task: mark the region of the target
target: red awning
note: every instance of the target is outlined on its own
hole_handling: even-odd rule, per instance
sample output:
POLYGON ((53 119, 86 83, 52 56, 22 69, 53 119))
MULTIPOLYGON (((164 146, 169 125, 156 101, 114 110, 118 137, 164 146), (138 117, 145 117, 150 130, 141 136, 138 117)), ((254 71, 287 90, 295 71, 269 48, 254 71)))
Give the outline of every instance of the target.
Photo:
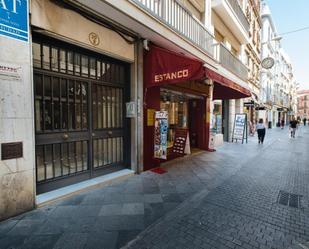
POLYGON ((197 60, 192 59, 187 57, 165 49, 152 45, 150 45, 150 50, 145 52, 144 61, 144 76, 146 87, 158 86, 168 84, 177 83, 185 81, 201 80, 206 77, 204 67, 202 62, 197 60))
POLYGON ((219 74, 207 68, 206 71, 206 76, 214 81, 213 98, 214 99, 237 99, 249 97, 251 96, 251 92, 247 89, 219 74))
POLYGON ((236 99, 250 97, 251 93, 249 90, 241 86, 219 74, 209 69, 204 67, 203 62, 189 58, 185 56, 154 45, 149 46, 149 51, 145 51, 144 58, 144 78, 146 87, 159 86, 169 84, 179 83, 185 81, 203 80, 204 79, 209 78, 213 80, 215 84, 214 85, 213 99, 236 99))

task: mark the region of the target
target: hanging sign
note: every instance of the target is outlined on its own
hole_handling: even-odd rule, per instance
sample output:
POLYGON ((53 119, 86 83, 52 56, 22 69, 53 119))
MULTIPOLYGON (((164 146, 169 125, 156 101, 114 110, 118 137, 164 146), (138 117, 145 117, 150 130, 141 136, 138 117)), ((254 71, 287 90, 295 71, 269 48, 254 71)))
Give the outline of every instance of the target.
POLYGON ((178 128, 179 129, 175 129, 175 136, 174 140, 173 149, 172 150, 174 154, 184 155, 186 151, 186 144, 188 147, 187 141, 189 136, 188 135, 188 129, 184 129, 178 128))
POLYGON ((156 111, 155 113, 154 138, 154 157, 156 158, 163 159, 167 159, 167 141, 168 121, 168 112, 166 111, 156 111))
POLYGON ((240 114, 235 114, 234 124, 232 140, 233 143, 235 139, 237 143, 238 140, 241 140, 243 144, 245 138, 247 143, 247 114, 244 113, 240 114))
POLYGON ((19 40, 28 42, 29 27, 28 10, 28 0, 0 0, 0 34, 7 37, 13 38, 19 40))

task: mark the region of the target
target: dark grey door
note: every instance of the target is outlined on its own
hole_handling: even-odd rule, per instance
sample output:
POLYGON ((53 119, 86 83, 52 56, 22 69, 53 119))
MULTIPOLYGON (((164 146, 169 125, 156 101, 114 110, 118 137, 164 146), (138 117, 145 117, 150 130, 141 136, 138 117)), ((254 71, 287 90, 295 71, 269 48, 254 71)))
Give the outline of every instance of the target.
POLYGON ((129 95, 127 89, 129 85, 127 65, 123 63, 105 58, 82 49, 53 40, 40 37, 35 37, 33 45, 34 73, 36 147, 36 168, 37 192, 41 193, 95 176, 120 169, 129 165, 129 151, 124 149, 129 142, 129 125, 124 118, 124 104, 129 95))

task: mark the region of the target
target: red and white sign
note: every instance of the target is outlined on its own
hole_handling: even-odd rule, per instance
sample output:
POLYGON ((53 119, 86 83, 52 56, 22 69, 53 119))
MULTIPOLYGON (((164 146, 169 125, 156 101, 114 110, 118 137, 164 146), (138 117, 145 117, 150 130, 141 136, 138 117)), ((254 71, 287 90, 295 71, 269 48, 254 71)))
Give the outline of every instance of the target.
POLYGON ((183 81, 192 80, 200 80, 206 77, 204 67, 202 62, 197 60, 192 59, 180 54, 152 45, 151 44, 149 51, 145 51, 145 59, 144 63, 145 67, 144 74, 146 85, 147 87, 156 86, 173 83, 178 83, 183 81))

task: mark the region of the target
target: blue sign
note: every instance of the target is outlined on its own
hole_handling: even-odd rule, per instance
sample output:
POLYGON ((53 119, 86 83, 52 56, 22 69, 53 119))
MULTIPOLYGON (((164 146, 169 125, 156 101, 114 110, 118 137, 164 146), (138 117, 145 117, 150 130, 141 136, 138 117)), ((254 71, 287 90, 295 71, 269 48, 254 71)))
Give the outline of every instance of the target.
POLYGON ((0 0, 0 35, 1 35, 13 38, 24 41, 28 41, 29 26, 28 19, 28 0, 0 0))

